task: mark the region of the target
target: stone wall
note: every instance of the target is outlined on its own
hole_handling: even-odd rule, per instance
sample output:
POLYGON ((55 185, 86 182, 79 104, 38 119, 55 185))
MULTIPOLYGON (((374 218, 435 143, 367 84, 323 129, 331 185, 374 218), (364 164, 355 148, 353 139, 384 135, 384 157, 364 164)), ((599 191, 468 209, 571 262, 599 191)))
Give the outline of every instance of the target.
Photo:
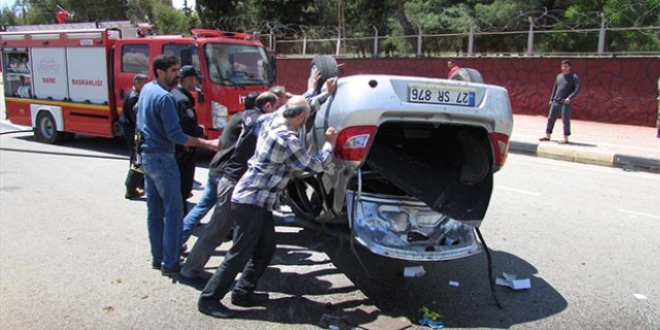
MULTIPOLYGON (((657 91, 657 83, 660 76, 660 58, 572 58, 573 67, 581 82, 581 92, 574 104, 573 118, 593 121, 655 127, 658 110, 657 91)), ((456 63, 462 67, 470 67, 479 70, 487 83, 504 86, 509 90, 514 114, 547 115, 549 98, 555 76, 559 73, 561 58, 459 58, 456 63)), ((408 75, 431 77, 446 77, 448 72, 445 59, 389 58, 380 59, 339 59, 337 63, 344 64, 340 69, 343 76, 356 74, 369 73, 408 75)), ((287 86, 290 91, 298 93, 304 91, 311 61, 307 59, 277 59, 277 83, 287 86)))

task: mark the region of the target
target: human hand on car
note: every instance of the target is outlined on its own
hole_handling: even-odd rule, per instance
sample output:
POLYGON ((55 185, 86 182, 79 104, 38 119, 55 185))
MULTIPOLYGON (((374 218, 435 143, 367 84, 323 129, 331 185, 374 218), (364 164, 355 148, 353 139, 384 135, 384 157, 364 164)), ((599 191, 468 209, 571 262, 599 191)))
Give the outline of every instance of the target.
POLYGON ((334 146, 336 142, 338 134, 337 130, 333 127, 330 127, 326 130, 325 135, 325 140, 334 146))
POLYGON ((327 91, 328 95, 331 95, 335 93, 337 86, 337 77, 331 77, 333 78, 329 78, 326 82, 327 91))
POLYGON ((308 83, 308 90, 315 89, 316 89, 317 84, 321 77, 321 72, 317 70, 314 74, 314 75, 309 78, 308 83))

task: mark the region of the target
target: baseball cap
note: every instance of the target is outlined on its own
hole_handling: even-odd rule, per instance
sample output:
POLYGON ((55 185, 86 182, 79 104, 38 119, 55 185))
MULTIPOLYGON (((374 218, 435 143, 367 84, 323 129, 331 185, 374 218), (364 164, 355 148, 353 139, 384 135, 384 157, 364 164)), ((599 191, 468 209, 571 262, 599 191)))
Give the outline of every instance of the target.
POLYGON ((184 78, 193 76, 199 79, 200 79, 199 75, 198 75, 197 71, 194 66, 190 65, 187 65, 180 68, 180 79, 184 79, 184 78))

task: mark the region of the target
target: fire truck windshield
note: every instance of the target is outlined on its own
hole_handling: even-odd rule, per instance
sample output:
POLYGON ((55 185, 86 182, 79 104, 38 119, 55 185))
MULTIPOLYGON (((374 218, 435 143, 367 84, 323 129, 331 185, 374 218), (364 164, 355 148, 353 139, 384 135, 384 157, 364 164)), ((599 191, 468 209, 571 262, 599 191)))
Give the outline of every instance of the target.
POLYGON ((208 75, 211 81, 217 84, 230 86, 247 85, 268 85, 272 84, 275 77, 270 59, 265 49, 254 45, 235 44, 210 42, 204 45, 204 55, 207 63, 208 75))

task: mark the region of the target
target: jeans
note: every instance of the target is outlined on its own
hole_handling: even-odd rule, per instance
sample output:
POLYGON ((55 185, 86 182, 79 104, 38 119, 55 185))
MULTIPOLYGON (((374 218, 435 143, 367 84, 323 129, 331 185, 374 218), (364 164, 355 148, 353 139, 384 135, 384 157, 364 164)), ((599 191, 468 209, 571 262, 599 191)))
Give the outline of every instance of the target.
POLYGON ((193 228, 198 224, 216 203, 218 199, 218 184, 220 181, 221 177, 217 177, 209 174, 203 193, 199 201, 188 213, 183 220, 183 240, 184 244, 188 240, 192 233, 193 228))
POLYGON ((237 274, 242 271, 241 276, 233 290, 232 297, 240 296, 254 291, 260 278, 270 263, 274 255, 276 247, 274 222, 271 212, 259 206, 246 204, 232 203, 231 210, 235 219, 233 243, 225 258, 203 290, 200 298, 210 300, 221 300, 230 289, 237 274))
POLYGON ((196 242, 182 267, 181 273, 185 276, 192 277, 199 276, 204 271, 204 267, 217 247, 221 245, 234 224, 234 219, 231 207, 231 198, 235 186, 235 182, 226 178, 222 178, 217 186, 218 191, 216 204, 213 213, 209 222, 196 242))
POLYGON ((162 260, 162 268, 170 269, 178 265, 181 252, 182 224, 183 213, 181 201, 180 178, 178 167, 173 153, 146 153, 141 153, 142 161, 142 167, 145 173, 145 186, 147 197, 147 220, 152 259, 162 260))
POLYGON ((570 136, 571 134, 570 120, 572 109, 572 104, 566 104, 562 101, 553 100, 551 106, 548 118, 546 130, 546 134, 552 134, 555 122, 561 112, 563 124, 564 132, 564 136, 570 136))

